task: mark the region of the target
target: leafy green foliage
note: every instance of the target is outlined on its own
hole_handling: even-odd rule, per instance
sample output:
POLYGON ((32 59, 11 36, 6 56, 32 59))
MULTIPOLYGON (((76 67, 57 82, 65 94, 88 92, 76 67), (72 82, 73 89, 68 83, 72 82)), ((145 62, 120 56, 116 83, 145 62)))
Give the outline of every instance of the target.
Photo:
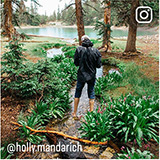
POLYGON ((39 117, 40 121, 40 122, 42 125, 49 121, 52 118, 63 118, 63 116, 66 110, 64 102, 60 100, 60 97, 55 98, 57 99, 52 100, 52 102, 50 102, 50 104, 42 102, 42 101, 38 103, 37 102, 33 110, 32 111, 34 116, 39 117))
MULTIPOLYGON (((50 59, 44 59, 40 60, 36 63, 26 62, 24 64, 22 51, 24 51, 19 43, 18 45, 18 41, 9 43, 9 47, 10 51, 6 52, 3 56, 2 70, 2 74, 8 74, 3 80, 2 86, 3 90, 7 91, 11 91, 12 95, 28 98, 37 98, 40 102, 35 105, 34 109, 32 109, 32 114, 26 117, 21 115, 18 121, 23 126, 20 133, 20 137, 26 139, 32 143, 38 144, 42 141, 45 136, 38 134, 32 134, 30 130, 25 127, 26 126, 30 127, 34 129, 42 129, 45 124, 52 118, 62 118, 65 112, 69 109, 70 99, 68 92, 70 88, 72 83, 76 78, 76 73, 77 69, 74 64, 73 59, 60 55, 54 57, 50 59)), ((41 47, 45 48, 53 46, 53 44, 48 44, 41 47)), ((58 47, 62 44, 54 44, 54 47, 58 47)))
POLYGON ((34 49, 33 50, 33 51, 35 54, 40 56, 41 55, 46 57, 47 51, 49 49, 54 48, 58 48, 66 46, 64 45, 66 44, 54 43, 45 43, 41 45, 42 46, 37 47, 34 49))
POLYGON ((6 146, 5 148, 4 146, 0 148, 0 156, 1 154, 0 158, 3 159, 10 159, 12 155, 13 154, 8 154, 8 152, 6 148, 6 146))
POLYGON ((102 93, 107 90, 112 88, 115 84, 119 84, 116 82, 120 82, 122 80, 122 76, 118 74, 115 72, 111 73, 113 74, 109 74, 105 76, 99 78, 96 83, 95 88, 95 92, 96 96, 102 96, 102 93))
MULTIPOLYGON (((117 0, 111 0, 111 2, 112 16, 111 14, 113 24, 116 25, 123 25, 125 24, 127 26, 129 22, 130 18, 130 16, 132 1, 128 0, 127 1, 117 0)), ((140 4, 140 6, 150 6, 153 10, 154 19, 152 24, 159 19, 159 1, 157 0, 149 1, 151 0, 139 0, 140 4)), ((144 25, 143 23, 142 25, 144 25)))
POLYGON ((113 137, 116 137, 125 142, 132 142, 136 141, 140 147, 143 140, 147 142, 152 138, 157 142, 159 143, 159 139, 158 134, 156 130, 159 126, 158 127, 159 121, 159 115, 158 98, 156 97, 141 97, 141 98, 133 96, 130 94, 126 96, 127 97, 121 96, 118 100, 110 99, 110 102, 104 103, 102 104, 103 108, 99 108, 98 111, 88 112, 84 117, 82 123, 82 125, 79 130, 81 131, 81 136, 93 140, 101 141, 108 140, 113 137))
POLYGON ((132 148, 131 151, 127 148, 127 152, 123 151, 122 150, 123 154, 118 154, 119 158, 118 156, 118 159, 150 159, 154 158, 154 155, 148 151, 146 151, 146 150, 142 152, 143 151, 138 150, 140 149, 135 150, 135 148, 132 148))
MULTIPOLYGON (((96 21, 95 27, 95 31, 96 29, 98 31, 98 35, 102 37, 103 37, 106 31, 110 31, 111 33, 111 25, 110 24, 106 24, 102 21, 96 21)), ((111 37, 108 37, 108 41, 110 38, 111 37)))
POLYGON ((18 122, 22 125, 24 126, 21 128, 22 131, 20 132, 20 136, 22 139, 25 138, 29 141, 34 144, 38 144, 44 139, 45 135, 35 134, 31 134, 31 131, 25 127, 26 126, 31 127, 33 129, 40 130, 42 129, 40 116, 36 116, 32 115, 31 116, 27 116, 26 119, 20 119, 18 122))
POLYGON ((76 48, 75 46, 64 46, 62 49, 63 52, 66 52, 73 49, 77 49, 76 48))
POLYGON ((2 90, 6 90, 5 91, 9 89, 19 88, 20 83, 22 80, 24 78, 19 76, 20 72, 18 71, 22 70, 21 71, 25 69, 25 64, 23 64, 24 57, 22 53, 22 51, 24 51, 22 47, 23 44, 19 44, 18 41, 14 41, 14 40, 10 42, 8 46, 5 47, 10 50, 6 52, 2 55, 2 67, 1 71, 2 79, 2 90))
MULTIPOLYGON (((61 19, 63 23, 65 23, 67 25, 74 25, 76 21, 75 11, 74 7, 70 6, 68 9, 64 9, 62 12, 62 17, 61 18, 63 19, 61 19)), ((67 8, 67 4, 65 4, 65 8, 67 8)))
POLYGON ((65 52, 64 54, 66 57, 73 58, 76 50, 76 47, 74 46, 70 47, 72 46, 66 46, 62 48, 62 51, 65 52))
POLYGON ((64 107, 68 108, 67 102, 68 104, 69 102, 69 96, 68 91, 71 86, 71 84, 76 78, 76 72, 77 68, 75 66, 73 62, 73 59, 66 58, 63 56, 58 56, 52 59, 45 59, 41 60, 36 63, 24 63, 22 57, 22 49, 21 45, 16 42, 15 42, 14 46, 11 42, 9 47, 10 51, 5 53, 3 56, 2 71, 2 75, 8 74, 7 75, 3 80, 2 78, 2 89, 5 91, 9 91, 10 89, 12 94, 17 95, 21 97, 29 97, 33 96, 37 98, 41 97, 47 101, 59 97, 63 98, 63 99, 65 103, 64 107))
POLYGON ((135 138, 137 142, 141 146, 142 138, 146 141, 151 139, 152 138, 156 140, 158 142, 159 137, 158 139, 157 131, 155 130, 156 126, 158 129, 159 119, 159 118, 158 97, 147 97, 147 96, 139 98, 139 97, 132 96, 131 94, 128 95, 124 97, 122 95, 120 98, 116 100, 112 99, 111 100, 108 104, 111 115, 111 118, 113 118, 113 127, 114 125, 116 135, 123 141, 128 142, 128 141, 132 141, 133 142, 135 138))
MULTIPOLYGON (((96 3, 92 1, 85 1, 82 3, 84 16, 84 25, 94 25, 94 24, 96 21, 96 19, 102 19, 103 17, 103 10, 101 6, 101 2, 100 0, 96 0, 96 3)), ((61 21, 67 25, 72 25, 76 23, 76 17, 74 3, 70 3, 68 6, 66 3, 64 8, 65 8, 62 12, 61 21)))
POLYGON ((107 110, 99 108, 95 111, 91 112, 87 112, 87 113, 84 117, 82 121, 81 127, 79 128, 81 135, 81 137, 84 137, 90 139, 92 141, 97 141, 102 142, 110 140, 111 137, 113 137, 113 132, 112 118, 111 120, 110 115, 107 110))
POLYGON ((53 62, 59 63, 66 58, 62 55, 57 55, 55 56, 50 60, 53 62))
POLYGON ((35 117, 39 117, 39 120, 42 125, 49 121, 49 119, 53 118, 52 117, 51 112, 49 109, 48 104, 41 101, 42 102, 36 103, 35 107, 32 111, 32 112, 35 117))

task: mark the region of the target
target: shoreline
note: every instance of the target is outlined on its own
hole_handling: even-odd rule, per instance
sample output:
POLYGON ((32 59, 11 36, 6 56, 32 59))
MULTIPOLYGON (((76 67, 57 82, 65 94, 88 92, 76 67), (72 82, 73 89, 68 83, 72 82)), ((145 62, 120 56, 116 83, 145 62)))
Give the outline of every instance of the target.
MULTIPOLYGON (((36 37, 43 37, 54 38, 66 41, 67 40, 75 40, 75 38, 69 38, 57 37, 49 36, 35 35, 29 35, 27 36, 36 37)), ((158 33, 154 35, 149 35, 137 36, 137 39, 143 39, 143 38, 147 39, 156 38, 154 39, 159 40, 159 34, 158 33)), ((113 39, 118 40, 127 40, 127 35, 126 37, 122 36, 124 37, 114 37, 110 38, 112 39, 115 40, 113 39)), ((95 39, 97 38, 93 38, 91 39, 95 39)))
MULTIPOLYGON (((55 22, 54 24, 56 25, 49 24, 37 26, 29 26, 31 25, 17 27, 17 26, 14 28, 19 29, 25 29, 40 28, 46 28, 50 27, 57 28, 77 28, 77 26, 75 25, 65 25, 60 22, 55 22)), ((138 29, 136 30, 140 31, 144 31, 157 32, 158 35, 159 30, 159 26, 155 26, 157 27, 138 27, 138 29)), ((128 30, 129 27, 123 26, 118 27, 116 26, 112 26, 111 29, 114 30, 124 30, 124 31, 128 30)), ((83 27, 92 29, 96 26, 85 26, 83 27)))

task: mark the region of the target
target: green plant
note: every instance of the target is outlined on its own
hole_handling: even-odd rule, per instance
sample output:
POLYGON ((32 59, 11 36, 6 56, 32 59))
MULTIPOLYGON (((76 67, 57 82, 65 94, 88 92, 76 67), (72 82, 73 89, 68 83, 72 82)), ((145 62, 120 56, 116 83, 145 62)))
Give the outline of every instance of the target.
POLYGON ((122 74, 125 72, 126 64, 122 62, 120 63, 118 63, 117 66, 122 74))
POLYGON ((127 152, 123 151, 122 150, 123 154, 118 154, 118 159, 149 159, 154 158, 154 156, 150 151, 146 151, 146 150, 142 152, 142 151, 138 149, 136 151, 135 148, 132 148, 131 151, 127 148, 127 152))
POLYGON ((71 49, 73 50, 70 50, 64 53, 65 56, 71 58, 73 58, 75 53, 76 49, 71 49))
POLYGON ((111 101, 107 104, 109 108, 110 112, 111 118, 113 118, 113 125, 115 129, 115 133, 122 141, 127 142, 129 141, 134 142, 134 138, 141 147, 142 138, 146 141, 150 140, 152 138, 156 140, 158 142, 159 140, 156 129, 155 130, 156 126, 158 129, 159 119, 158 98, 156 97, 135 97, 130 94, 126 96, 122 96, 118 99, 117 100, 111 99, 111 101))
POLYGON ((25 69, 25 64, 23 64, 23 60, 25 60, 24 55, 21 53, 24 51, 22 47, 23 44, 19 44, 19 43, 20 42, 12 40, 14 41, 10 41, 8 46, 5 47, 10 51, 5 52, 2 56, 2 67, 1 71, 2 79, 1 84, 2 82, 2 90, 7 91, 9 89, 15 89, 19 87, 19 83, 22 79, 22 77, 19 77, 19 71, 25 69), (17 83, 14 82, 18 81, 17 82, 17 83))
POLYGON ((49 109, 48 104, 41 101, 42 102, 36 103, 36 104, 33 110, 32 111, 33 114, 36 118, 36 116, 39 117, 39 120, 42 125, 49 121, 49 119, 53 118, 52 117, 51 112, 49 109))
POLYGON ((63 52, 66 52, 70 50, 76 49, 76 47, 74 46, 64 46, 62 49, 63 52))
POLYGON ((26 119, 24 119, 18 120, 18 123, 24 126, 21 128, 20 137, 23 139, 24 138, 28 140, 29 141, 34 144, 38 144, 44 139, 45 135, 36 134, 32 134, 30 130, 26 128, 26 126, 31 127, 33 129, 40 130, 42 129, 40 116, 30 115, 31 116, 27 116, 26 119))
POLYGON ((113 31, 111 29, 111 24, 107 23, 107 24, 102 21, 98 21, 97 19, 95 26, 95 28, 94 29, 98 31, 98 35, 102 37, 100 38, 104 37, 103 38, 105 37, 105 42, 107 46, 107 51, 109 47, 110 42, 111 43, 114 43, 109 39, 111 38, 111 34, 109 34, 113 31))
POLYGON ((99 78, 96 83, 95 88, 95 92, 96 96, 101 96, 103 92, 107 90, 112 88, 116 83, 121 81, 122 80, 122 76, 121 75, 116 73, 116 72, 111 73, 113 74, 109 74, 105 76, 99 78))
POLYGON ((53 62, 59 63, 64 59, 66 58, 62 55, 57 55, 55 56, 50 60, 53 62))
POLYGON ((56 98, 51 104, 50 102, 49 108, 51 115, 55 118, 59 118, 57 117, 63 118, 63 116, 65 112, 66 109, 68 109, 68 108, 64 108, 64 106, 62 106, 63 104, 61 100, 59 99, 61 98, 56 98))
POLYGON ((101 142, 110 140, 113 136, 113 132, 112 118, 111 120, 110 115, 108 111, 109 110, 99 108, 95 111, 91 112, 87 112, 87 113, 84 117, 82 121, 81 127, 79 129, 81 136, 81 137, 90 139, 92 141, 97 141, 101 142))
POLYGON ((7 147, 0 147, 0 156, 1 154, 0 158, 3 159, 10 159, 12 155, 13 154, 8 154, 8 152, 6 148, 7 147))

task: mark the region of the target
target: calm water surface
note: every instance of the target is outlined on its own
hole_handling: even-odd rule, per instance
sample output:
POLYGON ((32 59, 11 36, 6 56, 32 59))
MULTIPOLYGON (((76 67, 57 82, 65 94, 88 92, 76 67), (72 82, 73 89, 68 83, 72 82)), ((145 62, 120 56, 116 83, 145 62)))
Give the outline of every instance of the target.
MULTIPOLYGON (((27 34, 38 35, 45 36, 49 36, 63 38, 72 38, 70 39, 76 38, 78 37, 77 33, 77 29, 75 28, 63 28, 51 27, 48 27, 44 28, 36 28, 22 29, 18 29, 19 32, 23 32, 27 34)), ((116 30, 113 30, 111 34, 113 38, 114 37, 126 37, 128 35, 128 31, 126 30, 114 29, 116 30)), ((98 37, 97 32, 98 31, 96 31, 91 28, 86 28, 85 31, 85 35, 86 33, 89 37, 93 38, 97 38, 98 37)), ((139 36, 148 35, 152 35, 156 34, 156 32, 144 31, 138 31, 137 34, 139 36)))

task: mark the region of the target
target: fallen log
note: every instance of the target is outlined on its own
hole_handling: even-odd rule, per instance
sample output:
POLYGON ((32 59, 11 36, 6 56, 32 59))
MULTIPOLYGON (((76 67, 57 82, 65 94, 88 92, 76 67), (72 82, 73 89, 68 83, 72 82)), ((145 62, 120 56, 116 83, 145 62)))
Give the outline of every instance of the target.
MULTIPOLYGON (((98 145, 107 145, 108 143, 108 141, 104 142, 99 142, 87 140, 76 137, 70 136, 66 134, 65 134, 62 132, 47 130, 37 130, 30 128, 32 127, 26 126, 25 125, 26 128, 35 133, 43 133, 54 134, 65 137, 66 138, 67 138, 77 141, 89 144, 98 145)), ((23 125, 18 124, 20 123, 12 122, 11 120, 11 123, 20 127, 23 127, 23 125)))

